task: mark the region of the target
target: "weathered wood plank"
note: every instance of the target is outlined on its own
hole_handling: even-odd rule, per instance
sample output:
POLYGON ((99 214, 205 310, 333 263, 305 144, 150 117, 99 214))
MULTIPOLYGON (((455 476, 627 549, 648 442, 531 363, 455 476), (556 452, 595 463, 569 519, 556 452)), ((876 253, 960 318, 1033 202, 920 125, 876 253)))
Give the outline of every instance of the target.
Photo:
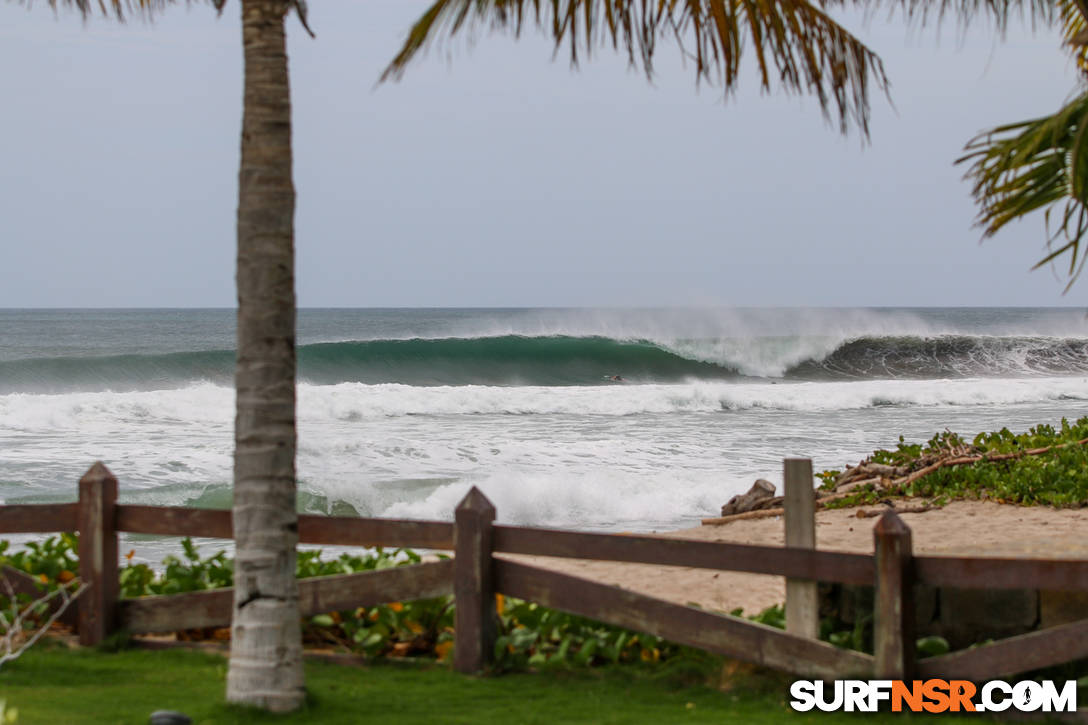
POLYGON ((135 505, 117 505, 116 511, 117 530, 135 533, 163 535, 207 537, 228 539, 233 537, 231 511, 225 510, 135 505))
POLYGON ((497 628, 497 618, 493 579, 493 523, 496 513, 494 505, 474 486, 455 509, 455 561, 454 588, 456 605, 455 616, 456 635, 453 664, 456 671, 467 674, 482 673, 492 660, 497 628))
POLYGON ((205 591, 122 600, 117 605, 117 619, 122 628, 134 634, 168 632, 186 629, 229 626, 231 621, 233 598, 233 588, 224 588, 205 591))
POLYGON ((299 515, 299 543, 350 546, 414 547, 444 550, 453 550, 453 524, 446 522, 331 516, 299 515))
POLYGON ((912 539, 910 530, 894 511, 890 510, 883 514, 874 528, 876 579, 874 610, 874 639, 875 677, 883 679, 909 680, 913 678, 915 665, 914 609, 912 555, 912 539))
POLYGON ((300 579, 299 588, 301 613, 306 616, 398 601, 407 601, 433 598, 453 593, 454 562, 450 559, 428 563, 334 576, 300 579))
POLYGON ((1002 678, 1083 658, 1088 657, 1088 620, 1080 620, 1072 623, 1009 638, 975 648, 920 660, 917 665, 917 673, 920 678, 953 678, 980 681, 1002 678))
MULTIPOLYGON (((790 548, 810 550, 816 549, 815 504, 812 463, 811 459, 785 459, 783 464, 784 472, 785 545, 790 548)), ((818 582, 809 576, 803 578, 786 578, 786 630, 792 634, 818 640, 820 622, 819 611, 818 582)))
MULTIPOLYGON (((305 616, 391 602, 430 598, 451 593, 453 589, 453 560, 447 560, 416 565, 343 575, 310 578, 299 581, 301 615, 305 616)), ((233 588, 211 590, 163 596, 153 596, 121 601, 118 605, 118 618, 122 627, 133 633, 171 632, 186 629, 229 626, 232 612, 233 588)))
POLYGON ((836 678, 852 676, 869 677, 873 670, 873 657, 861 653, 837 648, 824 642, 798 637, 768 626, 669 602, 634 592, 503 559, 495 559, 495 588, 502 593, 615 625, 656 635, 672 641, 761 665, 805 676, 836 678))
POLYGON ((918 556, 914 558, 915 575, 918 581, 933 586, 952 586, 960 588, 1000 589, 1041 589, 1065 591, 1088 591, 1088 560, 973 557, 918 556))
POLYGON ((495 552, 689 567, 766 574, 869 586, 873 584, 875 573, 872 556, 861 554, 688 540, 665 537, 588 533, 497 525, 493 528, 495 552))
MULTIPOLYGON (((350 546, 414 547, 453 550, 453 524, 446 522, 366 518, 337 516, 299 515, 299 543, 350 546)), ((117 521, 119 530, 147 534, 233 538, 231 512, 227 510, 200 509, 173 507, 118 505, 117 521)))
POLYGON ((79 507, 78 512, 80 579, 89 586, 79 599, 79 629, 80 645, 87 646, 99 644, 114 631, 116 608, 119 590, 118 539, 115 524, 116 503, 118 491, 118 481, 101 462, 96 462, 79 481, 79 507))
POLYGON ((74 503, 61 504, 7 505, 0 506, 0 534, 21 533, 45 533, 75 531, 78 526, 78 504, 74 503))

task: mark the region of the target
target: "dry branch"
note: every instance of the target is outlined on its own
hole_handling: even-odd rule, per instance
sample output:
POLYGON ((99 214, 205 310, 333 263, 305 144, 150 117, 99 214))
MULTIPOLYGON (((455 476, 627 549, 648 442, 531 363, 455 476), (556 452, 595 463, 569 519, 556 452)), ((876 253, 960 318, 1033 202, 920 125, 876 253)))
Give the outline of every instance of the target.
MULTIPOLYGON (((739 520, 768 518, 784 515, 784 510, 781 506, 784 497, 777 497, 766 501, 771 502, 777 507, 760 509, 722 517, 707 518, 701 520, 702 525, 720 525, 739 520)), ((829 502, 843 498, 851 492, 839 492, 822 494, 816 491, 817 496, 816 508, 820 509, 829 502)))

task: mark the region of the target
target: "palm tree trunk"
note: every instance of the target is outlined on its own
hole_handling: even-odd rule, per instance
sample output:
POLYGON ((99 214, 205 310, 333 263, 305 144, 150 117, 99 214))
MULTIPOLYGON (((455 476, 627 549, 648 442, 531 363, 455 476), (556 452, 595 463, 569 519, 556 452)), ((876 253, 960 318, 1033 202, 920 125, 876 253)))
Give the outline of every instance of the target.
POLYGON ((233 529, 236 541, 235 590, 227 700, 277 711, 296 709, 304 697, 298 591, 295 573, 297 530, 295 463, 295 316, 293 220, 295 201, 292 173, 290 102, 284 22, 288 0, 243 0, 244 102, 237 225, 237 287, 238 295, 233 529))

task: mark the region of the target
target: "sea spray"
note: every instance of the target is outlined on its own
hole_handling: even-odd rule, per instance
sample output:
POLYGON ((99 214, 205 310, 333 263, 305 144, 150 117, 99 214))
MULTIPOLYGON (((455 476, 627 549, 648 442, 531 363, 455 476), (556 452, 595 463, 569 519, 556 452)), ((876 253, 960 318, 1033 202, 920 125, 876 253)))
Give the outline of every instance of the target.
MULTIPOLYGON (((466 385, 539 386, 599 386, 613 383, 617 374, 627 383, 675 383, 693 380, 742 382, 782 378, 795 381, 933 379, 976 377, 1021 377, 1088 374, 1088 338, 947 335, 934 337, 882 336, 841 339, 815 336, 685 339, 655 342, 643 339, 622 340, 603 337, 533 337, 511 336, 475 338, 395 339, 311 344, 299 349, 299 380, 310 384, 327 385, 350 382, 417 386, 466 385)), ((233 368, 233 352, 214 350, 152 354, 0 360, 0 393, 155 390, 186 387, 200 381, 229 386, 233 368)))
MULTIPOLYGON (((450 519, 455 502, 474 484, 496 502, 500 522, 638 532, 691 525, 761 477, 779 484, 783 456, 811 456, 817 469, 840 467, 898 439, 925 440, 939 430, 1015 430, 1083 415, 1088 395, 1087 326, 1080 310, 300 310, 299 508, 308 512, 450 519)), ((233 318, 231 310, 56 311, 0 311, 0 502, 74 501, 77 479, 94 460, 104 460, 120 478, 122 502, 220 507, 230 503, 233 437, 233 318)), ((176 544, 171 539, 126 538, 123 545, 156 562, 176 544)))

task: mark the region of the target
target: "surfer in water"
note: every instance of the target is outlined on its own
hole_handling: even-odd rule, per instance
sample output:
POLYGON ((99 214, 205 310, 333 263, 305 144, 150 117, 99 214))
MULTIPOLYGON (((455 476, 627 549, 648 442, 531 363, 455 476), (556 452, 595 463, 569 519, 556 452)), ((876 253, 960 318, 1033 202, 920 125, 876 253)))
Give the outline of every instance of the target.
POLYGON ((616 374, 609 377, 609 380, 613 382, 625 382, 624 378, 620 375, 616 374))

